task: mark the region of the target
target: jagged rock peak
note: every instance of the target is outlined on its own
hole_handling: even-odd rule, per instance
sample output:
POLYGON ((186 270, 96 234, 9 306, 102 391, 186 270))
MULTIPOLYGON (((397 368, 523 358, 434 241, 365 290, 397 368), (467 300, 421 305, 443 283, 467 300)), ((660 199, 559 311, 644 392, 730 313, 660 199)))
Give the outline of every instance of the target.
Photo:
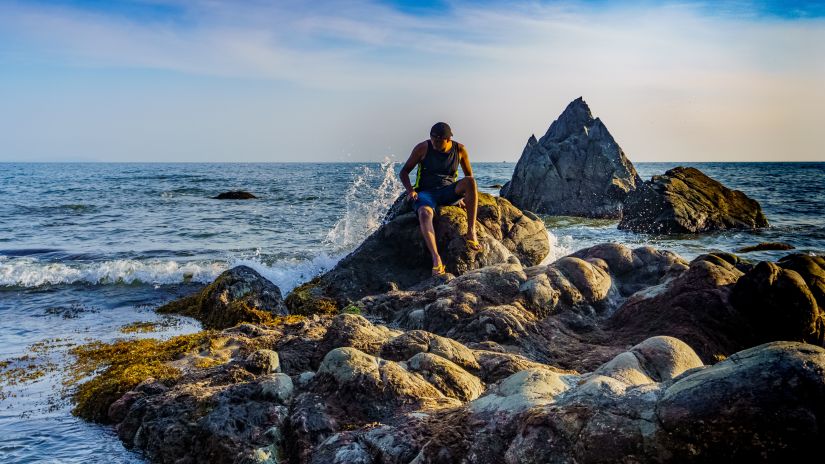
POLYGON ((580 97, 571 102, 537 142, 532 136, 528 141, 516 166, 511 180, 501 189, 501 195, 520 208, 543 214, 607 218, 621 218, 622 203, 627 195, 641 180, 633 166, 601 120, 594 118, 584 98, 580 97))
POLYGON ((579 97, 568 104, 568 105, 556 121, 551 124, 542 142, 557 142, 565 139, 571 135, 584 131, 586 135, 589 131, 599 118, 594 119, 591 111, 589 107, 582 97, 579 97))

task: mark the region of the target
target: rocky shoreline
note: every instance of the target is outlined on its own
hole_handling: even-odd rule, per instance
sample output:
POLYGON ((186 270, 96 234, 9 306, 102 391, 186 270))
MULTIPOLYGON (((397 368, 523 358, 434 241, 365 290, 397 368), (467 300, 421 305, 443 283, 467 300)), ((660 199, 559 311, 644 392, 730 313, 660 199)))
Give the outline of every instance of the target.
POLYGON ((123 342, 117 346, 100 344, 75 350, 79 362, 101 374, 80 388, 75 412, 85 418, 114 425, 125 446, 143 451, 151 462, 323 463, 678 462, 793 460, 817 451, 825 420, 825 258, 793 253, 775 263, 751 263, 731 253, 708 253, 688 262, 672 252, 646 247, 632 249, 616 244, 596 245, 544 265, 539 263, 550 247, 533 229, 544 225, 500 198, 489 197, 478 233, 496 253, 479 257, 450 242, 463 234, 461 210, 445 208, 436 226, 454 272, 444 278, 415 277, 416 256, 398 242, 399 237, 418 238, 403 212, 389 220, 336 268, 281 300, 280 291, 248 268, 235 268, 198 294, 167 306, 166 310, 188 314, 214 330, 163 342, 123 342), (376 250, 385 250, 379 259, 369 259, 376 250))

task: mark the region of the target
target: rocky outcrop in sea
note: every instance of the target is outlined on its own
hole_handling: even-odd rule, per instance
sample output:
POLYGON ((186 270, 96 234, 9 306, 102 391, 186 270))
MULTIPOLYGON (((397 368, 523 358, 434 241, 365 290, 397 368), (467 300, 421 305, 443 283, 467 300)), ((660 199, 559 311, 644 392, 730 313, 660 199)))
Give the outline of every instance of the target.
POLYGON ((229 191, 227 192, 223 192, 212 198, 214 199, 227 200, 239 200, 254 199, 259 198, 251 193, 244 191, 229 191))
MULTIPOLYGON (((399 199, 386 216, 385 222, 355 250, 339 262, 328 272, 295 290, 285 301, 292 314, 316 313, 318 305, 333 311, 366 296, 399 289, 407 289, 427 280, 430 285, 443 279, 428 280, 431 274, 431 261, 418 227, 418 219, 405 200, 399 199)), ((543 221, 532 213, 518 209, 505 199, 479 192, 476 232, 483 249, 479 252, 467 247, 464 237, 467 231, 467 221, 464 209, 457 206, 441 206, 433 220, 438 248, 448 273, 459 275, 474 269, 501 263, 514 262, 529 266, 540 263, 550 250, 549 240, 543 221)))
MULTIPOLYGON (((689 262, 668 250, 607 244, 586 248, 548 264, 539 264, 549 248, 543 225, 505 200, 485 197, 479 235, 489 250, 502 250, 495 260, 484 261, 456 243, 467 227, 461 208, 443 208, 439 245, 450 251, 454 275, 435 280, 415 273, 418 264, 380 250, 401 246, 398 237, 420 240, 417 224, 400 212, 335 269, 315 282, 328 300, 306 298, 297 315, 269 309, 266 318, 151 345, 147 340, 86 347, 87 359, 116 356, 97 377, 80 388, 78 415, 113 424, 126 446, 141 450, 152 462, 323 463, 721 462, 796 461, 819 452, 825 418, 825 315, 825 258, 793 253, 775 263, 752 263, 730 253, 709 253, 689 262)), ((236 315, 232 301, 266 301, 259 293, 274 294, 254 273, 243 270, 228 273, 237 278, 179 304, 211 327, 236 315)))
POLYGON ((200 321, 206 329, 221 329, 233 326, 241 322, 265 322, 276 316, 288 314, 280 289, 248 266, 238 266, 220 274, 211 284, 196 294, 170 302, 157 309, 158 313, 174 313, 192 317, 200 321))
POLYGON ((581 97, 570 103, 560 116, 550 126, 546 134, 538 140, 533 135, 529 139, 517 164, 512 178, 501 190, 501 195, 520 208, 543 214, 579 216, 601 218, 621 218, 623 200, 641 181, 633 166, 601 120, 592 116, 590 109, 581 97))
POLYGON ((720 230, 767 227, 768 223, 759 203, 740 191, 729 189, 719 182, 707 176, 697 169, 688 167, 678 167, 667 171, 664 175, 658 175, 643 183, 625 199, 623 216, 617 228, 636 232, 659 233, 700 233, 720 230))

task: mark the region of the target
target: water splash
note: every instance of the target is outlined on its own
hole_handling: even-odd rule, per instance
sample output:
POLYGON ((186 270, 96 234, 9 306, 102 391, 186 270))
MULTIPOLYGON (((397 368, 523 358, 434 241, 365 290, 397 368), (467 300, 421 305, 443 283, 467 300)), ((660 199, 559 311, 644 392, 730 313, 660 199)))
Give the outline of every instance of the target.
POLYGON ((297 286, 330 269, 345 256, 345 253, 331 255, 327 253, 321 253, 313 258, 304 260, 292 259, 280 260, 272 264, 268 265, 257 259, 234 259, 229 267, 243 265, 250 267, 274 284, 278 286, 284 296, 297 286))
POLYGON ((542 261, 539 265, 548 265, 565 256, 570 254, 574 251, 571 245, 571 241, 572 237, 568 236, 564 236, 560 239, 548 229, 546 229, 549 243, 549 251, 547 256, 542 261))
POLYGON ((324 241, 332 253, 348 252, 355 248, 367 237, 379 227, 386 212, 403 190, 402 186, 395 172, 396 163, 386 157, 378 169, 364 166, 349 187, 345 195, 346 213, 336 223, 328 233, 324 241))

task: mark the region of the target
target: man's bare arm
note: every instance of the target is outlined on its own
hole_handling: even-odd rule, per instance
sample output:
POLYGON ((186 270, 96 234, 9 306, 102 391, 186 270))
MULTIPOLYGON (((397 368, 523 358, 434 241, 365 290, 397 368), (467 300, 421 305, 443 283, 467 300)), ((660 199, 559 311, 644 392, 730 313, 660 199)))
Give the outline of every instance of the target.
POLYGON ((415 146, 412 151, 410 156, 401 170, 399 174, 399 177, 407 193, 409 199, 414 200, 417 195, 413 190, 413 187, 410 181, 409 174, 420 162, 426 154, 426 144, 423 142, 415 146))
POLYGON ((469 156, 465 146, 460 144, 459 145, 459 159, 460 165, 465 176, 466 177, 473 177, 472 168, 469 160, 469 156))

